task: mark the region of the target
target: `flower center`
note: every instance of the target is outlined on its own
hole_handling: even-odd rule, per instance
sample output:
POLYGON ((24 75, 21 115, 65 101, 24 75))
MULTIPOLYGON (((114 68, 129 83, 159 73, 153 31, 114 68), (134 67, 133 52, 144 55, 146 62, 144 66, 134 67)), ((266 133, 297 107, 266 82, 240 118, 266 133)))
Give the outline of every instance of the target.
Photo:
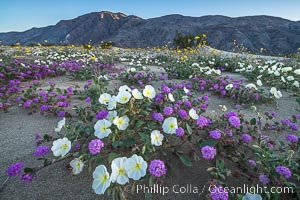
POLYGON ((118 173, 120 175, 124 175, 126 172, 124 168, 119 168, 118 173))
POLYGON ((127 101, 129 99, 125 96, 123 96, 122 99, 123 101, 127 101))
POLYGON ((66 144, 64 144, 60 147, 65 150, 68 148, 68 145, 66 144))
POLYGON ((101 182, 104 183, 108 180, 108 176, 107 175, 103 175, 101 178, 101 182))
POLYGON ((120 119, 117 120, 118 125, 123 125, 124 124, 124 120, 120 118, 120 119))
POLYGON ((151 92, 150 90, 146 90, 145 93, 147 96, 150 96, 151 92))
POLYGON ((140 163, 136 163, 135 165, 135 169, 138 170, 142 169, 141 168, 141 164, 140 163))
POLYGON ((176 126, 172 123, 169 125, 170 129, 172 129, 176 126))

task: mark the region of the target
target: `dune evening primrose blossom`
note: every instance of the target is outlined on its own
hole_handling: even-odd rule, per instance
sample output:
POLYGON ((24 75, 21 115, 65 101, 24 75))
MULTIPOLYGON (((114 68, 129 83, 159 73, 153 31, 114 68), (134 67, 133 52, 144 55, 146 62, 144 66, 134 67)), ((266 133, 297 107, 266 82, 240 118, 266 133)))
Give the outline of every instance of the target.
POLYGON ((170 93, 169 92, 168 97, 171 102, 175 102, 175 101, 174 97, 172 93, 170 93))
POLYGON ((143 99, 143 95, 142 94, 138 89, 134 89, 133 91, 132 89, 132 96, 136 99, 143 99))
POLYGON ((130 93, 126 91, 120 91, 117 96, 116 98, 117 102, 121 104, 125 104, 129 101, 131 97, 131 93, 130 93))
POLYGON ((111 129, 109 128, 112 124, 111 122, 105 119, 101 120, 98 120, 94 126, 94 131, 95 129, 94 135, 99 138, 101 139, 106 137, 111 133, 111 129))
POLYGON ((117 116, 117 111, 109 111, 108 114, 109 115, 105 118, 112 123, 113 123, 113 121, 117 116))
POLYGON ((55 127, 55 132, 60 132, 63 127, 65 124, 66 119, 64 117, 63 119, 59 121, 56 128, 55 127))
POLYGON ((208 159, 209 160, 214 158, 216 153, 216 149, 213 147, 209 146, 205 146, 201 148, 202 157, 205 159, 208 159))
POLYGON ((284 166, 277 166, 275 169, 276 172, 281 175, 285 177, 286 178, 290 178, 292 175, 292 173, 290 169, 284 166))
POLYGON ((84 163, 78 158, 73 159, 70 163, 71 168, 72 166, 72 171, 74 175, 76 175, 82 172, 84 165, 84 163))
POLYGON ((104 105, 108 105, 109 100, 111 99, 111 95, 107 93, 104 93, 100 95, 99 99, 99 103, 104 105))
POLYGON ((116 96, 112 96, 109 100, 108 102, 107 109, 110 110, 116 109, 117 103, 117 97, 116 96))
POLYGON ((160 160, 152 160, 149 165, 149 166, 148 170, 151 175, 155 177, 160 177, 164 175, 165 175, 167 170, 164 162, 160 160))
POLYGON ((127 160, 127 158, 125 157, 120 157, 118 158, 114 158, 116 159, 112 160, 111 166, 112 172, 111 176, 111 180, 113 183, 117 182, 119 184, 123 185, 129 182, 129 177, 128 179, 127 173, 125 169, 125 163, 127 160))
POLYGON ((21 173, 22 168, 25 166, 24 163, 20 162, 16 162, 18 163, 12 164, 7 168, 7 175, 10 177, 15 176, 21 173))
POLYGON ((177 127, 178 129, 177 119, 174 117, 169 117, 165 119, 162 126, 164 132, 168 134, 175 134, 176 132, 177 127))
POLYGON ((161 131, 155 130, 151 132, 151 144, 155 146, 161 146, 162 144, 162 140, 163 142, 164 136, 159 132, 161 131))
POLYGON ((243 197, 242 200, 262 200, 262 199, 261 195, 257 194, 246 193, 243 197))
POLYGON ((47 146, 40 146, 36 148, 34 154, 36 157, 40 157, 45 155, 51 152, 51 148, 50 148, 47 146))
POLYGON ((129 178, 131 178, 134 180, 138 180, 146 175, 147 163, 141 156, 137 156, 135 153, 133 156, 127 159, 124 166, 125 166, 125 169, 129 178))
POLYGON ((96 167, 93 173, 93 182, 92 187, 94 190, 96 194, 104 194, 107 188, 110 186, 111 180, 109 173, 107 172, 107 168, 103 165, 98 165, 100 166, 96 167))
POLYGON ((131 88, 126 85, 122 85, 124 86, 120 86, 119 91, 120 92, 132 92, 131 88))
POLYGON ((210 193, 212 200, 228 200, 228 191, 227 191, 221 186, 217 186, 215 187, 211 189, 210 188, 210 193))
POLYGON ((113 121, 113 122, 117 127, 119 130, 126 130, 127 126, 128 128, 129 122, 129 118, 125 115, 126 116, 119 117, 117 116, 113 121))
POLYGON ((196 112, 196 110, 192 108, 192 109, 189 110, 189 115, 192 119, 196 120, 200 117, 199 116, 196 112))
POLYGON ((89 150, 92 156, 93 155, 100 153, 102 148, 104 147, 104 142, 103 144, 102 140, 98 139, 94 139, 90 141, 88 147, 89 150))
POLYGON ((67 140, 69 139, 65 137, 64 138, 55 140, 53 143, 53 145, 51 149, 54 155, 54 156, 58 157, 59 156, 63 157, 64 156, 70 151, 71 147, 71 141, 67 140))
POLYGON ((143 95, 146 97, 151 99, 155 98, 156 94, 155 89, 150 85, 146 85, 144 90, 143 91, 143 95))

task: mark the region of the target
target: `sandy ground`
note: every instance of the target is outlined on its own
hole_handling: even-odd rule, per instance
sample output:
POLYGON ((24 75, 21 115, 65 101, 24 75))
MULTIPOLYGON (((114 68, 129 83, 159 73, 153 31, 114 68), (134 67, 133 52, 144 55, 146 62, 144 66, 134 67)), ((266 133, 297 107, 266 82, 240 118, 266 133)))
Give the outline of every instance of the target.
MULTIPOLYGON (((69 160, 64 161, 50 166, 38 172, 38 179, 31 184, 20 184, 17 178, 10 178, 0 192, 0 199, 7 200, 29 199, 34 200, 79 199, 111 199, 105 195, 100 196, 95 194, 92 189, 92 175, 85 170, 79 176, 74 176, 64 167, 68 164, 69 160)), ((36 166, 42 164, 34 158, 33 153, 35 146, 35 133, 46 134, 55 134, 54 130, 59 120, 58 118, 49 116, 42 116, 38 114, 28 115, 28 111, 18 107, 11 107, 8 113, 0 113, 0 144, 1 148, 0 155, 0 184, 5 178, 6 168, 11 164, 21 160, 28 166, 36 166)), ((168 193, 163 196, 160 194, 153 195, 154 199, 206 199, 205 195, 199 195, 202 190, 207 191, 208 187, 207 182, 209 176, 205 169, 211 164, 202 161, 195 163, 192 168, 187 168, 171 157, 168 158, 172 160, 168 175, 162 185, 168 193), (196 187, 198 191, 196 195, 192 192, 196 187)), ((279 109, 275 110, 275 104, 257 106, 261 112, 268 111, 276 111, 279 118, 289 117, 293 114, 299 114, 300 110, 299 106, 296 102, 294 97, 289 97, 289 93, 283 92, 283 96, 279 101, 279 109)), ((210 96, 208 115, 215 115, 220 112, 219 105, 226 105, 228 110, 232 110, 235 103, 231 100, 227 98, 223 99, 216 97, 210 96)), ((139 185, 140 191, 136 186, 131 194, 129 194, 129 199, 144 199, 143 194, 147 189, 144 190, 143 185, 139 185)), ((69 82, 63 77, 56 77, 57 85, 64 87, 77 83, 69 82)), ((250 117, 255 116, 250 109, 250 105, 243 105, 243 113, 250 117)), ((279 135, 277 138, 282 139, 284 135, 279 135)), ((112 83, 116 86, 122 83, 112 83)), ((131 181, 129 189, 134 184, 131 181)), ((235 73, 231 76, 237 76, 235 73)), ((158 86, 159 82, 154 84, 158 86)), ((155 70, 160 72, 160 70, 154 69, 155 70)))

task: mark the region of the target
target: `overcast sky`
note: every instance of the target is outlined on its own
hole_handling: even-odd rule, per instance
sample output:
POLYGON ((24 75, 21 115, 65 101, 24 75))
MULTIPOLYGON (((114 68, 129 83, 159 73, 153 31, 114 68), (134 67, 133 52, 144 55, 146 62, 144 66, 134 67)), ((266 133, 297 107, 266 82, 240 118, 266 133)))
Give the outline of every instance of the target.
POLYGON ((128 15, 136 15, 143 18, 150 18, 157 17, 169 14, 180 14, 190 16, 217 15, 223 15, 232 17, 258 15, 268 15, 280 17, 296 21, 300 20, 300 0, 147 0, 149 1, 141 0, 0 0, 0 32, 17 31, 23 31, 35 27, 41 27, 56 24, 59 20, 66 19, 71 19, 90 12, 101 11, 123 12, 128 15))

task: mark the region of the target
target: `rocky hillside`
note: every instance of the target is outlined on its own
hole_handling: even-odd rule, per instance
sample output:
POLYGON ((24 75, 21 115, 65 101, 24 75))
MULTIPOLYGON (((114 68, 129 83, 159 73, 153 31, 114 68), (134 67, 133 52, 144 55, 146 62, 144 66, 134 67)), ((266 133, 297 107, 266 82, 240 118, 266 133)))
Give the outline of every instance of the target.
POLYGON ((28 45, 48 40, 48 43, 61 44, 59 43, 80 44, 84 44, 88 43, 97 44, 103 41, 113 41, 117 46, 126 47, 145 47, 160 46, 168 42, 172 42, 175 36, 177 31, 187 34, 199 34, 206 33, 208 37, 208 41, 212 47, 223 50, 231 51, 233 48, 233 40, 237 40, 238 44, 243 44, 245 47, 254 52, 259 52, 261 47, 266 49, 266 53, 273 54, 284 54, 294 52, 300 47, 300 21, 295 22, 276 17, 266 16, 256 16, 232 18, 224 16, 214 16, 192 17, 177 15, 169 15, 156 18, 144 19, 133 15, 128 16, 122 13, 113 13, 104 11, 86 14, 71 20, 62 20, 55 25, 41 28, 35 28, 22 32, 18 32, 0 33, 0 41, 6 45, 14 44, 18 42, 22 45, 28 45))

